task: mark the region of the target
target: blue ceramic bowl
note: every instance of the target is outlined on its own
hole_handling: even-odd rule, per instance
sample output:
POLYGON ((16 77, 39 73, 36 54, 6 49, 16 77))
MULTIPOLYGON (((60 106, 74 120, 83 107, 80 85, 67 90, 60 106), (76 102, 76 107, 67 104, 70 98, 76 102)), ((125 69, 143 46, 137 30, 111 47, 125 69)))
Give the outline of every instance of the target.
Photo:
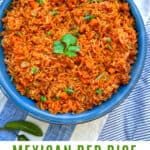
MULTIPOLYGON (((34 102, 26 97, 22 96, 15 88, 14 84, 10 81, 10 77, 8 74, 6 70, 6 66, 4 63, 4 56, 2 47, 0 47, 0 82, 1 86, 4 91, 13 102, 22 109, 26 111, 33 116, 41 120, 53 123, 62 124, 74 124, 81 123, 93 120, 102 116, 109 112, 116 106, 126 98, 134 86, 141 74, 144 64, 146 52, 146 35, 144 26, 143 21, 139 12, 133 1, 134 0, 127 0, 131 8, 131 12, 134 17, 135 17, 136 23, 136 27, 138 34, 138 54, 136 62, 133 66, 131 73, 131 79, 128 85, 120 87, 117 93, 112 96, 109 100, 105 102, 101 105, 93 108, 93 109, 80 114, 75 114, 73 115, 69 113, 70 114, 59 114, 55 115, 51 114, 47 111, 43 111, 36 107, 34 102)), ((11 1, 12 0, 4 0, 4 1, 0 7, 0 17, 1 19, 4 15, 4 11, 9 5, 11 1)), ((2 23, 0 23, 0 29, 2 32, 2 23)))

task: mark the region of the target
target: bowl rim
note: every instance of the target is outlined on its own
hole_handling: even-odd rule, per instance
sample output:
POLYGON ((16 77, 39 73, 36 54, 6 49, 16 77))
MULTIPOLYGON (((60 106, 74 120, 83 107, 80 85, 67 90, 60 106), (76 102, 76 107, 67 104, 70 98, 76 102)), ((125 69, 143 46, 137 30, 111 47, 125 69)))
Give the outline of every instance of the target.
MULTIPOLYGON (((131 0, 127 0, 131 8, 131 11, 137 22, 136 23, 136 27, 138 31, 139 32, 140 32, 138 39, 139 44, 138 45, 138 50, 141 54, 138 54, 138 61, 135 62, 136 66, 134 67, 136 68, 132 74, 134 74, 127 86, 120 87, 117 93, 119 92, 118 96, 116 93, 107 101, 102 104, 102 105, 94 107, 94 109, 87 111, 84 112, 80 114, 74 114, 74 115, 70 113, 68 114, 56 114, 58 115, 50 114, 49 112, 41 110, 34 105, 32 104, 31 100, 24 96, 21 96, 16 90, 14 86, 10 80, 8 75, 6 72, 6 65, 4 65, 3 59, 0 59, 0 84, 2 89, 11 100, 19 107, 23 110, 27 112, 32 116, 38 119, 52 123, 63 124, 75 124, 84 123, 98 118, 103 116, 112 110, 124 100, 129 94, 135 85, 139 78, 142 72, 145 60, 146 52, 146 33, 144 23, 140 13, 134 2, 131 0), (119 93, 121 90, 124 91, 120 93, 119 93)), ((8 7, 11 0, 5 0, 0 7, 0 19, 3 15, 4 10, 8 7)), ((0 51, 0 57, 3 58, 3 51, 1 46, 0 51)), ((1 26, 2 28, 2 23, 1 26)))

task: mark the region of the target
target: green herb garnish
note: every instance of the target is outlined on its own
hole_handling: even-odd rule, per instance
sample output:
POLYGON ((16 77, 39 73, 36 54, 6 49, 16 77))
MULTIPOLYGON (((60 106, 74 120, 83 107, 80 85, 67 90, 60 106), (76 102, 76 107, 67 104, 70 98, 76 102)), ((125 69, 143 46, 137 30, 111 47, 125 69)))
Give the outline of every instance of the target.
POLYGON ((47 100, 45 96, 41 96, 40 100, 42 101, 40 102, 45 102, 47 100))
POLYGON ((44 4, 44 1, 42 0, 37 0, 37 1, 40 5, 44 4))
POLYGON ((35 67, 32 67, 31 70, 32 75, 33 74, 37 72, 39 70, 35 67))
POLYGON ((52 12, 51 10, 51 15, 55 16, 59 13, 58 12, 57 10, 53 10, 52 12))
POLYGON ((77 37, 81 36, 80 35, 79 31, 80 30, 77 29, 73 30, 72 34, 77 37))
POLYGON ((9 30, 9 26, 7 24, 5 27, 5 30, 9 30))
POLYGON ((91 16, 87 10, 84 17, 84 19, 87 21, 89 21, 93 19, 94 17, 92 14, 91 16))
POLYGON ((97 0, 97 2, 101 3, 102 2, 105 0, 97 0))
POLYGON ((52 34, 50 33, 52 32, 48 31, 46 33, 48 36, 52 34))
POLYGON ((104 80, 107 81, 110 79, 107 75, 104 80))
POLYGON ((76 57, 78 55, 74 52, 70 51, 66 51, 64 54, 69 57, 76 57))
POLYGON ((29 93, 30 89, 28 86, 25 90, 26 93, 29 93))
POLYGON ((89 15, 84 17, 86 21, 89 21, 93 19, 95 17, 93 15, 89 15))
POLYGON ((65 48, 64 44, 60 41, 55 41, 53 45, 54 52, 53 50, 53 52, 57 54, 64 54, 64 48, 65 48))
POLYGON ((60 97, 56 96, 52 99, 55 100, 60 100, 60 97))
POLYGON ((76 23, 75 25, 74 23, 72 26, 72 29, 76 29, 77 27, 76 23))
POLYGON ((68 51, 77 52, 81 51, 80 50, 80 46, 69 46, 68 49, 68 51))
POLYGON ((98 75, 95 80, 99 80, 103 77, 104 73, 102 73, 98 75))
POLYGON ((75 91, 73 89, 69 88, 65 88, 64 91, 65 92, 68 94, 71 94, 75 91))
POLYGON ((75 45, 77 42, 77 38, 71 34, 69 33, 68 33, 64 35, 61 40, 62 40, 62 42, 66 44, 67 47, 71 45, 75 45))
POLYGON ((132 49, 131 45, 132 44, 128 43, 127 48, 128 50, 132 49))
POLYGON ((109 50, 112 50, 112 47, 109 43, 107 47, 109 50))
POLYGON ((110 43, 112 41, 110 37, 106 37, 105 40, 110 43))
POLYGON ((96 38, 99 38, 100 35, 97 33, 95 35, 96 38))
POLYGON ((22 37, 20 36, 22 36, 22 32, 19 31, 17 32, 18 36, 22 37))
POLYGON ((96 91, 97 94, 101 95, 102 93, 102 89, 98 88, 96 91))
POLYGON ((77 38, 71 34, 69 33, 65 34, 61 39, 61 41, 58 41, 60 40, 54 42, 53 47, 53 52, 56 54, 61 54, 65 55, 69 57, 74 57, 78 54, 75 54, 80 51, 80 46, 78 46, 76 45, 77 41, 77 38))

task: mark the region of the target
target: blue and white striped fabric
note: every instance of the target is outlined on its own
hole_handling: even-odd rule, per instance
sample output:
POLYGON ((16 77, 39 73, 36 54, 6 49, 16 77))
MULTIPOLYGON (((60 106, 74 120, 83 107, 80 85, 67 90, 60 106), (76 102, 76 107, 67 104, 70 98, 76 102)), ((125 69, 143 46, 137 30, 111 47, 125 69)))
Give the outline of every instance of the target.
POLYGON ((147 33, 147 48, 148 48, 146 60, 143 72, 139 80, 134 89, 125 101, 118 107, 110 113, 106 122, 103 129, 100 134, 98 140, 134 140, 132 141, 141 140, 150 140, 150 16, 149 18, 150 10, 150 0, 146 0, 140 1, 137 0, 137 5, 140 10, 143 17, 147 33))
MULTIPOLYGON (((18 120, 22 119, 34 122, 39 125, 42 129, 44 133, 44 137, 35 137, 28 134, 29 140, 48 140, 46 141, 53 140, 65 140, 69 141, 70 140, 74 141, 79 140, 87 140, 91 141, 98 140, 150 140, 150 45, 148 44, 148 50, 146 61, 145 65, 144 70, 139 81, 134 89, 128 97, 122 104, 107 115, 103 117, 88 123, 76 125, 59 125, 49 124, 45 122, 40 121, 30 116, 26 113, 21 110, 14 105, 10 99, 9 101, 4 94, 0 89, 0 127, 2 127, 6 122, 14 120, 18 120)), ((150 0, 134 0, 139 8, 144 20, 148 36, 148 43, 150 42, 150 18, 149 20, 150 12, 150 0)), ((4 131, 0 131, 0 141, 4 141, 9 140, 13 141, 17 138, 12 134, 8 132, 4 131)), ((0 4, 5 0, 0 0, 0 4)), ((18 133, 21 134, 22 132, 18 133)))

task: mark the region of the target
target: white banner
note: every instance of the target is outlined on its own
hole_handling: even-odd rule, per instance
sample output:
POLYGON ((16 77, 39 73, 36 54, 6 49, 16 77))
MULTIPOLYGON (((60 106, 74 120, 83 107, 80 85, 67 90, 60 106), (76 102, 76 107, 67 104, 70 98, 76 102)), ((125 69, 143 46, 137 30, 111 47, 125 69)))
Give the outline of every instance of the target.
POLYGON ((40 141, 42 142, 37 141, 39 142, 0 142, 0 150, 150 150, 150 142, 98 142, 61 142, 44 142, 40 141))

